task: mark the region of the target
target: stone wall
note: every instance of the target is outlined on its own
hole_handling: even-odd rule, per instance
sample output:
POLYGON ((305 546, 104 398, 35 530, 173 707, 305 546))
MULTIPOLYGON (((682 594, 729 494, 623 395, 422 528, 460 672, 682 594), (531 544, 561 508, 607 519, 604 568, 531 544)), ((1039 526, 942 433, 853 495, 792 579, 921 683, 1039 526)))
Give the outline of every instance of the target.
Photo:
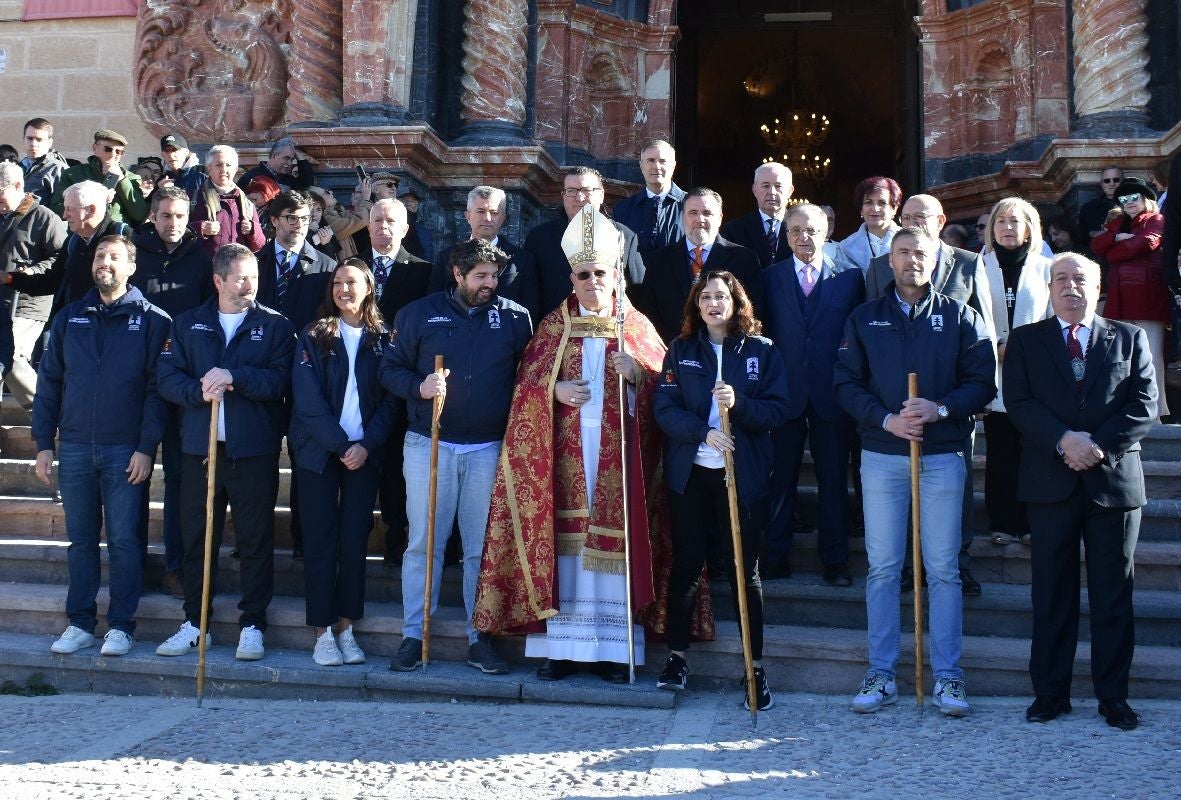
POLYGON ((21 0, 0 0, 0 49, 6 52, 0 79, 0 142, 12 144, 23 155, 23 122, 32 117, 43 116, 55 126, 55 148, 69 157, 82 158, 89 155, 95 129, 111 128, 128 137, 130 162, 134 162, 134 156, 158 154, 158 137, 150 132, 134 108, 132 97, 132 71, 136 22, 133 17, 21 22, 21 0))

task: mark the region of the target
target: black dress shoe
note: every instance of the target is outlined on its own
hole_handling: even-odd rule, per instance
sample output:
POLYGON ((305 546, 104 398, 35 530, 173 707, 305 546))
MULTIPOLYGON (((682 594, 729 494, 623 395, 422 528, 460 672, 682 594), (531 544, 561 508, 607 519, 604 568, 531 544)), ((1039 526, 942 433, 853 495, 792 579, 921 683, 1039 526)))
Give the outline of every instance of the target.
POLYGON ((853 581, 850 573, 846 565, 842 564, 824 565, 823 578, 826 583, 835 587, 847 587, 852 586, 853 581))
POLYGON ((980 596, 982 592, 981 584, 973 577, 968 569, 962 569, 959 571, 962 587, 962 594, 965 596, 980 596))
POLYGON ((1028 722, 1043 723, 1048 722, 1056 718, 1061 714, 1071 713, 1072 709, 1069 699, 1051 696, 1038 696, 1026 711, 1026 718, 1028 722))
POLYGON ((1104 717, 1108 725, 1125 730, 1131 730, 1137 727, 1141 718, 1123 699, 1100 700, 1098 707, 1098 714, 1104 717))
POLYGON ((543 665, 538 669, 537 674, 538 678, 545 681, 557 681, 562 680, 578 672, 578 667, 576 662, 567 660, 547 659, 543 665))
POLYGON ((769 561, 764 568, 761 564, 759 569, 760 577, 764 580, 771 580, 792 578, 792 571, 789 560, 778 560, 776 561, 769 561))
POLYGON ((615 662, 601 661, 592 666, 592 671, 605 681, 615 684, 626 684, 629 680, 628 668, 626 664, 622 664, 615 662))

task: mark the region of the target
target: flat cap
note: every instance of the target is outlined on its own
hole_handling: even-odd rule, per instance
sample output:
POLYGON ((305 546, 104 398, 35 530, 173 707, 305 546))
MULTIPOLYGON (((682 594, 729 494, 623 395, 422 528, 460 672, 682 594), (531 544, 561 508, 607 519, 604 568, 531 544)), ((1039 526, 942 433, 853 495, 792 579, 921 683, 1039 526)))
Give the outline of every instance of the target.
POLYGON ((115 131, 107 129, 101 129, 94 132, 94 143, 103 140, 112 141, 122 146, 126 147, 128 143, 124 136, 115 131))

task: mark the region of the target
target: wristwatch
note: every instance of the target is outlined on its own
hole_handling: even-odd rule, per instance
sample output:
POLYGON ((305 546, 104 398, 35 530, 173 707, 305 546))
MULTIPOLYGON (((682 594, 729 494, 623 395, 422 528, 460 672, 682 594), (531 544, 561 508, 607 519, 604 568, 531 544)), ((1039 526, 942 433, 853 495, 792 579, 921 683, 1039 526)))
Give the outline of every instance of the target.
POLYGON ((949 417, 949 412, 946 405, 941 404, 937 406, 937 413, 940 421, 945 420, 949 417))

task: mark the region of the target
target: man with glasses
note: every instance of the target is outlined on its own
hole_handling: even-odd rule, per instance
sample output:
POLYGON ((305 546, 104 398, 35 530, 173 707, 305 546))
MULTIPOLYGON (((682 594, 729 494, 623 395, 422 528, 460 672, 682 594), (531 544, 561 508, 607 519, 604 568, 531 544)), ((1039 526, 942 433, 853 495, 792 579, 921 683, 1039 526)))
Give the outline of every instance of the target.
MULTIPOLYGON (((930 195, 920 194, 908 198, 900 209, 899 222, 905 227, 914 227, 925 231, 936 244, 934 271, 930 277, 930 285, 934 291, 971 307, 983 318, 994 343, 996 339, 995 331, 991 330, 992 310, 991 296, 980 255, 953 247, 941 241, 940 234, 947 221, 940 200, 930 195)), ((958 561, 963 594, 975 596, 982 594, 982 587, 971 573, 969 551, 975 532, 975 517, 972 456, 974 428, 963 448, 967 473, 961 523, 961 544, 958 561)), ((873 259, 866 273, 866 299, 873 300, 885 295, 895 279, 888 253, 873 259)), ((913 579, 909 556, 900 581, 903 593, 913 589, 913 579)), ((989 215, 984 215, 985 226, 989 215)))
MULTIPOLYGON (((574 167, 564 178, 562 196, 563 218, 543 223, 532 229, 526 238, 524 248, 534 256, 538 276, 540 300, 540 312, 543 316, 556 307, 569 295, 569 276, 571 266, 560 244, 570 222, 587 204, 599 211, 605 198, 601 173, 590 167, 574 167)), ((635 233, 625 225, 610 221, 621 236, 629 297, 644 279, 645 265, 639 253, 635 233)))
MULTIPOLYGON (((1089 240, 1103 233, 1108 213, 1114 208, 1121 208, 1115 196, 1117 188, 1123 179, 1123 171, 1117 166, 1109 165, 1102 168, 1100 180, 1100 194, 1083 205, 1079 211, 1077 230, 1087 233, 1088 239, 1085 245, 1090 256, 1089 240)), ((1106 267, 1105 260, 1099 259, 1101 266, 1106 267)))
POLYGON ((64 190, 71 185, 85 181, 93 181, 102 185, 108 190, 109 217, 117 222, 126 222, 135 228, 147 219, 149 206, 141 187, 139 176, 121 166, 121 159, 127 146, 127 138, 112 130, 103 129, 95 132, 92 153, 86 163, 71 167, 63 172, 50 204, 52 209, 60 215, 64 212, 64 190))
POLYGON ((854 439, 853 420, 836 403, 832 394, 834 365, 847 318, 866 298, 862 271, 851 264, 839 265, 823 252, 828 225, 824 210, 809 203, 792 207, 784 219, 793 256, 762 271, 765 332, 782 352, 788 375, 789 420, 783 427, 774 431, 775 459, 769 522, 766 534, 766 562, 759 570, 767 580, 791 576, 790 553, 793 537, 798 483, 805 439, 814 462, 818 489, 818 546, 825 582, 832 586, 849 587, 853 581, 847 565, 850 527, 847 466, 854 439))
POLYGON ((238 181, 239 186, 245 189, 256 176, 265 175, 284 187, 297 190, 305 189, 315 184, 315 172, 308 158, 300 158, 293 139, 289 137, 284 137, 273 144, 270 149, 268 159, 244 173, 238 181))

